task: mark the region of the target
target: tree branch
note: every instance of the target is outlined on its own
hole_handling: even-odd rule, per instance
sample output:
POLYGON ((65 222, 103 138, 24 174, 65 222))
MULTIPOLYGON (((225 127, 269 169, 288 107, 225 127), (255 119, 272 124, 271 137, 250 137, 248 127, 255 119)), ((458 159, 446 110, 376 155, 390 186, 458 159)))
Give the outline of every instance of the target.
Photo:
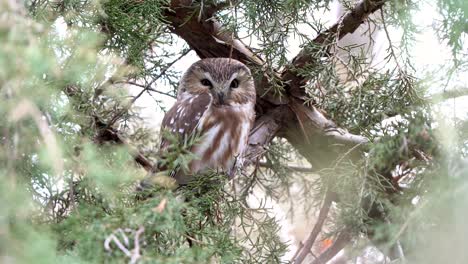
POLYGON ((334 198, 331 192, 327 191, 325 198, 316 223, 309 236, 303 245, 298 256, 294 259, 294 264, 301 264, 310 252, 316 239, 318 236, 328 215, 330 208, 334 198))
POLYGON ((282 74, 282 79, 286 81, 289 85, 291 94, 292 94, 300 98, 306 96, 302 88, 306 83, 309 80, 298 73, 298 69, 304 68, 308 65, 313 65, 319 63, 317 60, 317 53, 327 53, 331 44, 349 34, 354 32, 365 20, 368 16, 382 7, 387 0, 361 0, 354 8, 342 16, 340 20, 327 30, 319 34, 308 46, 309 47, 302 50, 298 54, 285 69, 282 74))
POLYGON ((130 144, 128 144, 126 140, 120 135, 118 131, 113 128, 108 126, 108 125, 103 123, 98 120, 95 120, 95 125, 96 123, 97 130, 96 134, 94 138, 94 142, 98 144, 102 144, 106 142, 112 142, 118 144, 122 144, 130 147, 130 151, 136 163, 142 166, 146 171, 151 172, 154 167, 151 161, 147 159, 144 155, 137 150, 132 148, 130 144))
POLYGON ((430 98, 433 102, 438 103, 442 102, 446 100, 460 97, 464 96, 468 96, 468 88, 466 87, 456 87, 456 88, 444 91, 440 93, 435 94, 430 96, 430 98))
POLYGON ((286 106, 280 106, 272 109, 266 113, 260 116, 256 121, 250 133, 248 142, 249 146, 246 152, 244 166, 252 164, 267 151, 265 146, 277 135, 283 125, 282 121, 287 119, 292 118, 291 113, 286 106))
MULTIPOLYGON (((95 134, 93 139, 95 143, 99 144, 103 144, 106 142, 114 142, 112 143, 127 145, 130 149, 130 151, 136 163, 142 166, 146 171, 151 172, 153 169, 153 165, 151 161, 147 159, 144 155, 137 150, 131 147, 127 142, 120 134, 119 132, 107 124, 100 121, 98 117, 94 116, 94 124, 96 128, 95 134)), ((79 94, 79 88, 74 85, 67 85, 64 89, 64 93, 70 98, 72 98, 78 94, 79 94)))
MULTIPOLYGON (((108 127, 112 126, 125 112, 129 110, 134 103, 146 92, 151 89, 151 85, 157 81, 160 78, 177 62, 190 52, 190 49, 183 51, 177 58, 176 58, 165 66, 156 77, 154 77, 152 81, 151 81, 147 84, 141 87, 144 88, 130 101, 128 105, 119 112, 114 115, 108 123, 107 126, 108 127)), ((157 91, 153 89, 153 91, 157 92, 162 93, 162 92, 157 91)), ((137 83, 133 83, 133 85, 137 85, 137 83)))
MULTIPOLYGON (((285 168, 291 171, 302 173, 312 173, 316 172, 313 168, 309 167, 305 167, 290 165, 286 165, 285 168)), ((265 168, 270 169, 275 169, 275 167, 271 164, 267 162, 259 162, 258 165, 265 168)))
POLYGON ((155 92, 156 93, 170 97, 176 99, 177 97, 178 96, 169 93, 160 91, 153 88, 150 88, 146 85, 145 85, 130 81, 126 81, 125 83, 131 85, 139 87, 147 91, 155 92))

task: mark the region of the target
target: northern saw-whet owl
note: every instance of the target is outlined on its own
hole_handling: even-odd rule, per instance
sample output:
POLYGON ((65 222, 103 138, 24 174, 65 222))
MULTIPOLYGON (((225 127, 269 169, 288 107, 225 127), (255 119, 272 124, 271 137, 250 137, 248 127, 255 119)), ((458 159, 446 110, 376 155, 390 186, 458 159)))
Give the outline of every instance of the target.
MULTIPOLYGON (((188 170, 178 169, 171 174, 179 184, 186 184, 191 180, 193 175, 210 169, 215 170, 220 170, 232 175, 235 165, 242 164, 242 156, 247 147, 248 137, 255 118, 255 109, 256 93, 252 76, 248 67, 239 61, 228 58, 207 58, 199 61, 190 66, 180 81, 177 101, 166 114, 162 122, 162 129, 178 136, 181 141, 196 134, 200 136, 200 140, 191 148, 191 152, 195 154, 197 158, 193 159, 188 165, 188 170)), ((170 148, 171 142, 163 136, 160 148, 161 156, 170 148)))

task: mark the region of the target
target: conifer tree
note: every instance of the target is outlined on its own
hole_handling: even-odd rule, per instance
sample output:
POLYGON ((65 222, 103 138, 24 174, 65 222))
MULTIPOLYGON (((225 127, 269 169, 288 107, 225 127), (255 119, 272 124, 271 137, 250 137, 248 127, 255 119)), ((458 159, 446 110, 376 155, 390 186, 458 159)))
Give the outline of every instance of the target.
MULTIPOLYGON (((467 95, 467 29, 468 3, 456 0, 438 0, 434 2, 383 0, 339 1, 343 14, 336 22, 324 23, 319 16, 337 4, 329 1, 285 0, 199 1, 177 0, 30 0, 24 1, 0 0, 0 263, 326 263, 344 249, 346 261, 354 261, 368 246, 382 254, 381 263, 390 260, 400 263, 464 263, 468 258, 464 248, 467 243, 468 159, 467 116, 447 115, 462 108, 467 95), (175 98, 181 71, 173 66, 191 54, 200 57, 230 57, 244 62, 253 71, 257 91, 256 120, 251 132, 243 170, 230 182, 223 173, 208 172, 186 186, 176 187, 164 173, 153 173, 158 160, 159 133, 146 122, 137 106, 143 95, 151 95, 155 111, 167 110, 164 98, 175 98), (283 226, 264 200, 255 205, 250 198, 256 195, 291 204, 291 216, 299 211, 310 210, 318 215, 307 231, 308 235, 296 252, 281 234, 283 226), (418 20, 428 5, 434 17, 431 26, 439 43, 450 51, 446 63, 424 68, 415 61, 413 51, 426 27, 418 20), (370 51, 376 31, 385 39, 383 62, 373 65, 370 51), (362 31, 367 44, 343 45, 348 37, 362 31), (137 193, 139 183, 150 181, 150 187, 137 193)), ((193 158, 188 144, 180 145, 174 141, 171 163, 185 164, 193 158)))

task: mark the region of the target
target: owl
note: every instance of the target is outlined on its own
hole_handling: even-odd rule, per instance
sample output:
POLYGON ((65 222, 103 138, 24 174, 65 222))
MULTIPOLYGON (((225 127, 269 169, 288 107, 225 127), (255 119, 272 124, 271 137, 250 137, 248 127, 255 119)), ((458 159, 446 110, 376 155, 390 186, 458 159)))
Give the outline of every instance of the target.
MULTIPOLYGON (((199 136, 199 141, 191 147, 191 151, 196 157, 188 164, 188 170, 179 169, 171 174, 179 184, 184 185, 192 179, 194 174, 201 173, 209 169, 223 171, 229 175, 233 173, 235 165, 242 164, 242 157, 247 145, 249 133, 252 127, 255 116, 254 108, 256 99, 256 93, 253 79, 249 68, 239 61, 228 58, 207 58, 199 61, 190 66, 180 81, 178 91, 177 101, 163 118, 161 129, 176 135, 181 140, 185 140, 195 135, 199 136)), ((160 148, 160 153, 163 157, 172 142, 163 136, 160 148)))

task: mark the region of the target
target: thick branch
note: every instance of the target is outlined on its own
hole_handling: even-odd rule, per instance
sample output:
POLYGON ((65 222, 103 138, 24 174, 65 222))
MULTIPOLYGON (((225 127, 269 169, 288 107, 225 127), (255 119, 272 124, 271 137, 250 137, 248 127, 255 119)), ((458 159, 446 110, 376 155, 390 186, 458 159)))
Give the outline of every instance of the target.
POLYGON ((341 19, 329 29, 321 33, 310 43, 308 48, 303 49, 292 61, 282 74, 282 79, 287 80, 290 87, 290 92, 294 95, 300 97, 304 96, 304 92, 302 88, 307 82, 307 78, 299 75, 297 70, 305 67, 308 65, 313 65, 319 63, 317 60, 317 53, 323 52, 328 53, 328 50, 331 44, 349 34, 354 32, 365 20, 368 16, 382 7, 387 0, 361 0, 354 8, 341 17, 341 19))
POLYGON ((251 164, 264 154, 266 150, 265 146, 275 137, 283 125, 282 122, 287 119, 292 118, 291 113, 286 106, 279 106, 281 107, 274 108, 267 113, 260 116, 256 121, 253 128, 250 133, 249 138, 249 147, 246 154, 245 153, 246 161, 245 166, 251 164))
POLYGON ((242 43, 238 40, 233 38, 231 33, 227 31, 223 31, 221 24, 212 18, 213 8, 207 6, 205 11, 200 11, 203 16, 197 16, 193 15, 194 9, 190 0, 172 0, 170 6, 173 11, 168 11, 166 15, 172 26, 172 31, 186 41, 189 45, 201 58, 216 57, 231 57, 249 64, 254 63, 261 66, 264 62, 242 43))

